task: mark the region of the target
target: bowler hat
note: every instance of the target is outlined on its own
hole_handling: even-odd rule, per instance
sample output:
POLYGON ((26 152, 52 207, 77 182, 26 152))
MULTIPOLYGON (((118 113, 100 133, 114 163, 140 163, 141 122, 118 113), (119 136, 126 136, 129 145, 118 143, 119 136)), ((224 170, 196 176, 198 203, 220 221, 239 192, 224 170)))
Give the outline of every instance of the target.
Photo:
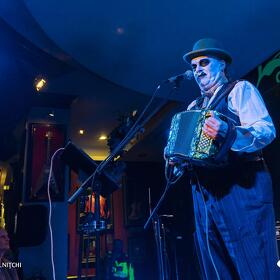
POLYGON ((225 60, 226 63, 230 64, 232 61, 231 55, 226 51, 224 50, 222 45, 216 40, 211 38, 206 38, 198 40, 195 44, 194 43, 193 50, 187 53, 183 56, 183 58, 186 62, 190 63, 192 59, 201 56, 208 55, 212 55, 221 59, 225 60))

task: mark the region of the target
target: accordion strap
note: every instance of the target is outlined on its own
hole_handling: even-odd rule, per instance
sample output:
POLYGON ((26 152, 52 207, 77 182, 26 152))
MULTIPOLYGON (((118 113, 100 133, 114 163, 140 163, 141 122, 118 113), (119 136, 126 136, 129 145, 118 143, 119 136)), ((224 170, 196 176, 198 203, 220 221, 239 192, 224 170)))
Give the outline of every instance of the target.
MULTIPOLYGON (((236 80, 236 81, 228 83, 222 86, 222 87, 218 92, 213 101, 209 106, 207 109, 211 110, 218 105, 221 100, 225 97, 228 96, 231 91, 238 82, 242 80, 236 80)), ((189 106, 188 110, 197 109, 202 109, 202 108, 204 97, 203 95, 202 95, 195 99, 195 100, 191 106, 189 106)))
POLYGON ((209 110, 213 110, 219 103, 223 98, 228 96, 234 87, 240 80, 236 80, 236 81, 229 83, 225 84, 219 91, 217 94, 217 95, 210 105, 209 105, 207 109, 209 110))
POLYGON ((215 161, 219 162, 220 161, 224 159, 222 158, 225 158, 227 154, 234 142, 237 134, 235 126, 231 120, 229 118, 227 121, 228 126, 228 130, 222 146, 220 150, 216 156, 215 157, 215 161))
MULTIPOLYGON (((227 122, 228 126, 228 130, 222 146, 220 151, 218 153, 215 158, 216 161, 221 161, 226 155, 235 140, 236 136, 236 129, 234 123, 228 117, 227 122)), ((219 103, 222 99, 228 96, 234 87, 240 80, 235 81, 227 84, 218 92, 216 97, 213 101, 209 106, 208 108, 209 110, 213 110, 219 103)))

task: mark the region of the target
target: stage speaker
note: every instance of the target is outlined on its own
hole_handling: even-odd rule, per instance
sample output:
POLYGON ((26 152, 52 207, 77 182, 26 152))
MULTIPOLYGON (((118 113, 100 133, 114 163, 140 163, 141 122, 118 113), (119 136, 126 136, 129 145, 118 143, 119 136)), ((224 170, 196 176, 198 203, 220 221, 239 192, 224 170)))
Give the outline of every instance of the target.
POLYGON ((31 204, 29 205, 24 205, 19 208, 17 215, 16 225, 15 232, 15 237, 18 247, 28 247, 37 246, 41 244, 45 240, 47 232, 48 220, 48 210, 46 206, 38 204, 31 204))

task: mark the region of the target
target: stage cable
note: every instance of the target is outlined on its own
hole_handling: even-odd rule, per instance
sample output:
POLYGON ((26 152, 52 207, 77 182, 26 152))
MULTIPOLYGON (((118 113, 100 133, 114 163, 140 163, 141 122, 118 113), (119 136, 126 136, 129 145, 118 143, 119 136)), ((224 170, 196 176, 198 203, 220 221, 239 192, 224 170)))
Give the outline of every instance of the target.
POLYGON ((50 190, 50 185, 51 179, 53 175, 53 161, 55 157, 60 151, 64 150, 64 148, 59 148, 59 149, 55 151, 51 158, 50 169, 48 179, 47 189, 49 208, 49 212, 48 223, 50 235, 50 250, 51 256, 52 272, 52 276, 53 280, 56 280, 55 269, 54 255, 54 251, 53 232, 51 223, 52 215, 52 204, 50 190))
MULTIPOLYGON (((167 185, 170 184, 174 184, 181 178, 184 173, 185 169, 189 170, 195 177, 197 186, 198 186, 202 196, 205 212, 205 226, 206 238, 207 248, 211 262, 215 271, 217 278, 217 280, 218 280, 222 279, 220 277, 214 261, 212 255, 209 242, 209 234, 208 215, 208 211, 203 191, 196 173, 192 170, 192 166, 186 162, 182 161, 176 162, 177 161, 172 162, 172 158, 171 160, 167 159, 164 152, 164 158, 166 162, 165 169, 165 177, 168 183, 167 185), (174 177, 172 180, 172 176, 174 177)), ((164 193, 164 197, 165 196, 167 189, 164 193)), ((155 210, 157 207, 156 205, 155 210)))
POLYGON ((167 164, 169 163, 166 163, 165 173, 166 179, 166 184, 165 189, 156 205, 152 211, 150 215, 150 217, 153 216, 158 209, 158 208, 161 204, 166 195, 167 191, 170 189, 171 185, 175 184, 182 176, 183 174, 183 172, 179 172, 181 173, 177 175, 179 176, 175 176, 175 179, 172 180, 173 172, 174 168, 169 168, 169 173, 168 171, 167 164))

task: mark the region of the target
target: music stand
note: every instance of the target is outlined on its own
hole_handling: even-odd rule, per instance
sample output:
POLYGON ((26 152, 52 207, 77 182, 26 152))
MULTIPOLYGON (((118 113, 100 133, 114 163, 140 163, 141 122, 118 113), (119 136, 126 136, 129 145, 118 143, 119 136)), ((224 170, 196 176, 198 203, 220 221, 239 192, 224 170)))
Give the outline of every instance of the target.
MULTIPOLYGON (((98 175, 98 179, 93 182, 91 177, 88 178, 73 195, 69 198, 68 202, 73 203, 84 190, 88 187, 93 187, 92 192, 94 192, 95 200, 94 214, 92 218, 91 209, 90 210, 89 217, 93 219, 92 221, 86 220, 86 224, 83 225, 82 230, 81 237, 86 233, 90 236, 90 233, 94 234, 96 238, 95 245, 96 243, 96 264, 95 268, 96 274, 96 279, 100 279, 100 231, 105 229, 105 225, 101 223, 100 218, 100 195, 107 197, 113 192, 119 188, 115 178, 106 169, 98 175)), ((73 170, 77 173, 82 172, 89 176, 95 171, 98 166, 99 165, 82 150, 78 148, 72 143, 68 142, 63 151, 61 155, 61 159, 73 170)), ((82 244, 80 241, 80 261, 79 265, 78 280, 81 276, 81 261, 82 263, 81 252, 82 244)))
MULTIPOLYGON (((65 147, 61 155, 61 159, 74 171, 78 174, 81 170, 84 173, 89 176, 97 169, 98 164, 81 149, 77 147, 71 142, 69 141, 65 147)), ((99 178, 102 184, 102 188, 100 194, 104 197, 106 197, 118 189, 119 189, 118 183, 116 182, 116 178, 105 169, 100 175, 99 178)), ((68 201, 70 203, 76 201, 68 201)), ((90 183, 92 182, 87 182, 90 183)))

